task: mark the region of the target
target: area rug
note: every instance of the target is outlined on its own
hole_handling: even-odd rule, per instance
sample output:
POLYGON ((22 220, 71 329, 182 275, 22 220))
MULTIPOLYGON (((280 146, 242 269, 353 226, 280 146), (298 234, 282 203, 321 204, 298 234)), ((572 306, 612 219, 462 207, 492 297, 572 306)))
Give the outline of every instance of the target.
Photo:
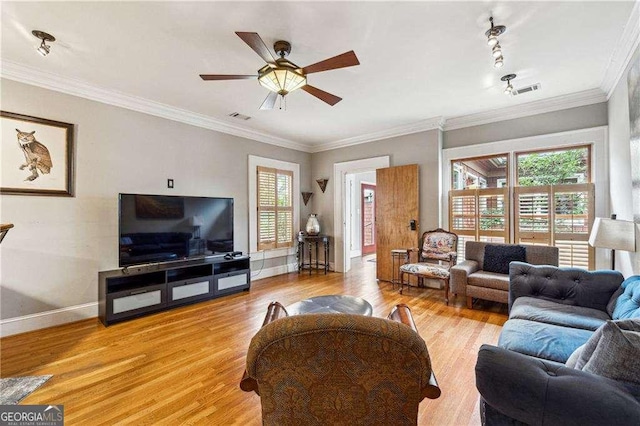
POLYGON ((0 379, 0 405, 16 405, 27 396, 33 392, 39 387, 52 377, 52 375, 45 375, 43 376, 30 376, 6 378, 0 379))

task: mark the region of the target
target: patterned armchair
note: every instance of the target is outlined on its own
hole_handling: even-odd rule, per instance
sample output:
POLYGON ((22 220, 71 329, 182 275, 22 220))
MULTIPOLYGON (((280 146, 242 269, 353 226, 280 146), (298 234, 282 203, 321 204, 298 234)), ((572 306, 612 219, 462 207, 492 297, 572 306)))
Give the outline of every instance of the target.
POLYGON ((409 308, 405 305, 396 305, 387 319, 347 314, 307 314, 288 317, 283 306, 274 301, 269 307, 263 326, 252 339, 248 350, 246 371, 239 387, 246 392, 254 391, 261 397, 263 425, 344 425, 376 424, 417 425, 418 404, 426 397, 436 399, 441 393, 431 368, 430 359, 425 342, 418 334, 409 308))
MULTIPOLYGON (((401 294, 405 283, 405 274, 417 276, 421 287, 423 278, 444 280, 445 300, 448 305, 449 301, 449 280, 451 267, 455 265, 457 260, 457 252, 458 236, 454 233, 439 228, 434 230, 424 232, 421 238, 420 248, 418 250, 418 263, 412 263, 408 262, 400 266, 401 294)), ((414 249, 407 250, 407 260, 411 259, 411 253, 414 249)))

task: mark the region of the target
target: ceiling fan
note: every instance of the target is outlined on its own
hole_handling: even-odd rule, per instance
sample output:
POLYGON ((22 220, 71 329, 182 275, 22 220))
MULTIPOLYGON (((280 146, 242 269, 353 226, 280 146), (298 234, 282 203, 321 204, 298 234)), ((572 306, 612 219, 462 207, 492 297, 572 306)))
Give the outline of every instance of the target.
POLYGON ((199 76, 204 80, 220 80, 257 79, 260 84, 271 91, 259 109, 272 109, 279 94, 283 98, 289 93, 297 89, 301 89, 332 106, 343 99, 339 97, 307 84, 307 75, 313 73, 353 66, 360 64, 354 52, 350 51, 322 61, 301 68, 285 58, 291 52, 291 44, 286 41, 278 41, 274 43, 274 50, 281 58, 275 58, 257 33, 249 32, 235 32, 238 36, 262 58, 267 64, 258 70, 258 75, 235 75, 203 74, 199 76))

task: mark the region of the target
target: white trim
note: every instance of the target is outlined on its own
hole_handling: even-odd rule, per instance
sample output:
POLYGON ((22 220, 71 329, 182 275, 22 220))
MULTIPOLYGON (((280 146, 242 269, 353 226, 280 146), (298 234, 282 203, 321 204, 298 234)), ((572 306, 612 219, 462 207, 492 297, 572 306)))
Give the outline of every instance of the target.
MULTIPOLYGON (((250 155, 248 157, 248 190, 249 222, 249 252, 253 254, 258 253, 257 244, 257 167, 259 166, 287 170, 293 172, 293 229, 294 235, 300 227, 300 164, 251 155, 250 155)), ((269 257, 279 257, 277 253, 269 257)), ((276 253, 283 249, 275 249, 276 253)))
POLYGON ((347 246, 348 236, 345 239, 345 225, 344 221, 345 209, 344 197, 347 173, 361 173, 371 171, 380 168, 390 167, 390 156, 382 156, 372 158, 336 163, 333 166, 334 171, 333 175, 334 179, 334 219, 333 223, 335 263, 334 271, 339 272, 347 272, 350 268, 350 258, 346 255, 349 251, 347 246))
POLYGON ((86 82, 58 75, 3 59, 0 64, 1 76, 8 79, 60 92, 127 109, 183 123, 269 144, 311 153, 309 145, 300 143, 273 135, 224 122, 208 116, 139 97, 92 85, 86 82))
POLYGON ((572 108, 605 102, 607 101, 606 94, 598 88, 588 90, 555 97, 531 102, 473 114, 448 118, 444 125, 444 130, 446 131, 475 126, 524 117, 572 108))
POLYGON ((0 337, 4 337, 63 324, 91 318, 96 318, 98 315, 98 302, 92 302, 84 304, 33 314, 2 320, 0 322, 0 337))
POLYGON ((606 99, 609 99, 623 74, 633 55, 640 42, 640 0, 636 1, 624 29, 623 33, 610 58, 602 81, 600 85, 601 89, 607 94, 606 99))
POLYGON ((330 142, 312 147, 311 152, 314 153, 366 143, 384 139, 406 135, 436 129, 442 129, 444 122, 443 117, 435 117, 408 124, 361 135, 330 142))
MULTIPOLYGON (((513 160, 513 153, 531 150, 588 144, 592 146, 591 156, 592 160, 592 180, 595 184, 596 201, 595 210, 595 217, 601 217, 608 216, 609 204, 609 177, 608 144, 608 126, 597 127, 529 137, 444 149, 443 154, 442 181, 442 197, 441 212, 443 223, 448 225, 449 221, 448 208, 448 194, 451 188, 451 181, 450 177, 451 161, 457 159, 507 153, 513 160)), ((512 183, 515 175, 515 167, 511 167, 510 178, 512 183)), ((596 257, 596 267, 602 264, 596 257)))
POLYGON ((274 276, 281 275, 297 271, 298 267, 297 263, 291 263, 289 264, 281 265, 277 266, 256 271, 252 270, 251 280, 256 281, 270 277, 274 276))

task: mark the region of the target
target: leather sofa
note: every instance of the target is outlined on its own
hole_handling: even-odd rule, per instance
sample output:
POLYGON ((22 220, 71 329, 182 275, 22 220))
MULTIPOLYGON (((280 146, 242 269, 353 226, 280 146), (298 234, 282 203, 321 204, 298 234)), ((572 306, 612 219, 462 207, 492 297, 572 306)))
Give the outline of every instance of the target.
POLYGON ((507 244, 498 244, 481 242, 467 241, 465 245, 465 260, 452 267, 450 271, 450 280, 451 292, 456 295, 461 294, 466 295, 466 302, 467 308, 472 309, 473 298, 508 303, 509 287, 509 277, 508 268, 514 249, 521 249, 524 253, 521 257, 513 256, 513 260, 520 260, 530 264, 541 265, 550 265, 557 266, 559 261, 559 249, 555 247, 507 244), (488 269, 489 257, 487 251, 491 251, 492 257, 496 257, 503 263, 499 273, 488 269))
POLYGON ((575 268, 560 268, 549 266, 537 266, 513 261, 510 266, 509 317, 502 330, 497 346, 483 345, 479 352, 476 367, 476 385, 481 395, 480 411, 483 425, 633 425, 640 424, 640 310, 640 275, 624 280, 620 273, 615 271, 587 271, 575 268), (616 327, 625 323, 632 326, 621 333, 627 347, 623 350, 602 337, 605 328, 616 327), (609 364, 602 374, 595 372, 604 357, 609 364), (581 365, 579 361, 588 351, 588 347, 592 350, 590 359, 581 365), (613 374, 607 370, 623 371, 624 377, 613 374))

